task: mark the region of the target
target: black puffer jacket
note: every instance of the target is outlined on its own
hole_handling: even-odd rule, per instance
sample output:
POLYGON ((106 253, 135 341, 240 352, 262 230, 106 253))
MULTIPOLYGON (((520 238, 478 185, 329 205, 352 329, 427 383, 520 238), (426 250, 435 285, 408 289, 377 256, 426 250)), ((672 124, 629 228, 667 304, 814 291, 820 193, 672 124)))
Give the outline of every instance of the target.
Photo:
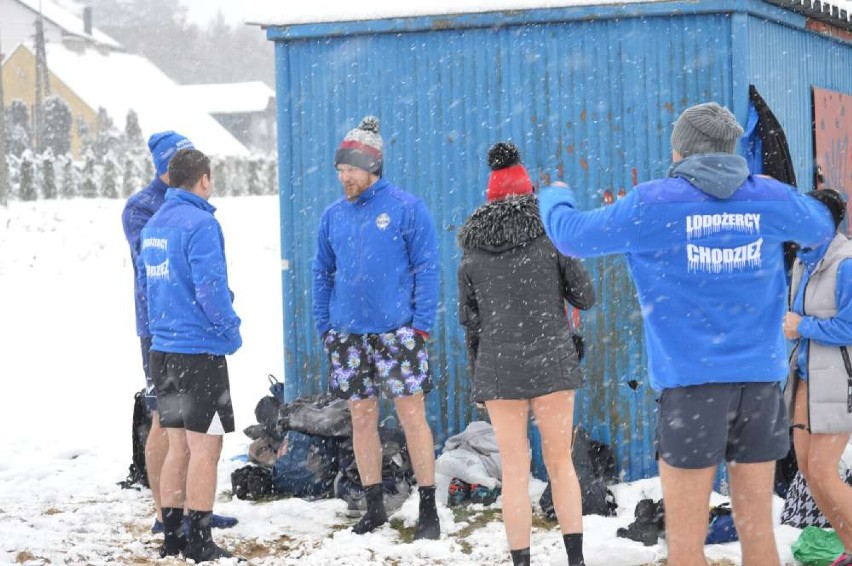
POLYGON ((564 300, 583 310, 594 305, 595 295, 590 278, 579 260, 561 255, 545 235, 534 194, 487 203, 475 211, 460 230, 457 240, 464 253, 459 270, 460 302, 460 320, 465 329, 472 376, 472 397, 475 402, 499 399, 529 399, 557 391, 574 389, 582 384, 583 376, 566 317, 564 300))

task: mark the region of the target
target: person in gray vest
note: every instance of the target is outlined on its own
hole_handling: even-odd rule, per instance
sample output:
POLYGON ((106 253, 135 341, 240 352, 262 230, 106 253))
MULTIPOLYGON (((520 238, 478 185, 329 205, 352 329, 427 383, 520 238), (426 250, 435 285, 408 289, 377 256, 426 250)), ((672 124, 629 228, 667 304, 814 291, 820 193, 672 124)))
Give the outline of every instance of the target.
MULTIPOLYGON (((793 418, 794 442, 797 463, 814 499, 844 544, 845 551, 831 566, 852 566, 852 489, 838 475, 838 464, 852 433, 852 296, 852 242, 839 231, 832 240, 820 246, 800 250, 793 268, 789 300, 790 311, 784 317, 784 331, 786 338, 797 341, 791 357, 790 373, 785 392, 793 418)), ((838 192, 830 189, 822 189, 809 194, 830 208, 836 227, 840 225, 846 213, 846 204, 838 192)))

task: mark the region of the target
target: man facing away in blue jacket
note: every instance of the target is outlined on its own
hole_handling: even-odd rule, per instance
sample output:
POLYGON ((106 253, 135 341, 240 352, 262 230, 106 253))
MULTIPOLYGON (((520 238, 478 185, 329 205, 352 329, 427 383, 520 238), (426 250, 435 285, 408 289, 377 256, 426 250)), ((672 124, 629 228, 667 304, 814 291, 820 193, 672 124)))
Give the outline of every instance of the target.
POLYGON ((712 102, 687 108, 676 122, 671 138, 673 163, 666 178, 643 183, 613 205, 588 212, 576 209, 573 191, 553 186, 540 194, 540 212, 547 234, 562 253, 580 258, 624 253, 642 308, 651 386, 660 393, 656 441, 665 506, 669 565, 680 566, 707 564, 703 553, 710 493, 718 463, 728 462, 733 512, 746 566, 780 564, 773 533, 771 506, 775 461, 787 453, 789 446, 788 420, 779 384, 786 375, 786 345, 782 330, 786 293, 782 243, 793 240, 805 246, 818 246, 832 237, 834 225, 826 206, 771 178, 750 175, 745 160, 733 153, 743 131, 730 111, 712 102))
POLYGON ((138 270, 141 288, 145 291, 152 342, 149 362, 151 375, 156 388, 160 425, 168 434, 169 449, 161 471, 160 492, 165 539, 160 551, 161 557, 183 554, 185 558, 199 562, 232 556, 213 543, 210 531, 213 504, 216 491, 217 465, 222 446, 223 435, 235 429, 226 358, 241 346, 240 321, 232 306, 233 295, 229 289, 222 230, 214 215, 215 209, 208 201, 212 192, 209 158, 196 149, 181 149, 171 160, 168 171, 172 187, 167 190, 164 203, 142 231, 138 270), (189 517, 189 527, 186 537, 182 526, 185 506, 189 517))
MULTIPOLYGON (((129 245, 134 274, 134 292, 137 334, 140 340, 143 370, 146 378, 146 388, 145 401, 152 418, 151 426, 145 446, 145 461, 148 479, 155 505, 156 517, 151 531, 155 534, 162 531, 162 517, 160 505, 159 486, 161 469, 168 450, 168 437, 165 431, 160 427, 155 387, 150 375, 148 360, 151 346, 151 334, 148 327, 148 316, 146 299, 138 277, 137 260, 139 255, 142 229, 165 202, 169 182, 168 165, 178 150, 195 148, 189 139, 174 131, 163 131, 151 135, 148 144, 155 170, 155 176, 149 185, 128 199, 122 213, 122 222, 125 235, 129 245)), ((213 515, 212 526, 226 528, 236 525, 238 521, 233 517, 213 515)))
POLYGON ((313 308, 317 330, 322 338, 328 358, 330 392, 349 401, 352 416, 354 452, 367 503, 367 512, 352 530, 359 535, 370 532, 387 522, 381 475, 381 447, 378 434, 379 394, 392 398, 403 429, 419 489, 420 507, 415 539, 438 539, 440 530, 435 501, 434 472, 434 439, 426 419, 424 397, 432 388, 426 341, 435 319, 439 290, 437 237, 428 210, 420 200, 382 178, 382 140, 377 117, 365 117, 359 127, 349 132, 336 151, 335 166, 345 195, 325 209, 320 222, 313 272, 313 308))

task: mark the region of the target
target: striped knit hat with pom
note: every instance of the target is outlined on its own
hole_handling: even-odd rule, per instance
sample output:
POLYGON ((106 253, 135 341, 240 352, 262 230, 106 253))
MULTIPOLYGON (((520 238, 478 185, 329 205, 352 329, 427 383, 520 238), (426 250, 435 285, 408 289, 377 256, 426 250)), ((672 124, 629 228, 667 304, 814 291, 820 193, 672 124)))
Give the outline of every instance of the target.
POLYGON ((521 162, 518 148, 510 142, 498 142, 488 150, 488 163, 492 171, 489 178, 486 196, 488 201, 501 200, 511 196, 529 194, 533 193, 533 184, 521 162))
POLYGON ((336 150, 334 161, 335 167, 341 164, 350 165, 374 174, 381 176, 383 163, 382 153, 383 149, 383 140, 379 133, 380 120, 373 116, 365 116, 358 127, 349 132, 336 150))

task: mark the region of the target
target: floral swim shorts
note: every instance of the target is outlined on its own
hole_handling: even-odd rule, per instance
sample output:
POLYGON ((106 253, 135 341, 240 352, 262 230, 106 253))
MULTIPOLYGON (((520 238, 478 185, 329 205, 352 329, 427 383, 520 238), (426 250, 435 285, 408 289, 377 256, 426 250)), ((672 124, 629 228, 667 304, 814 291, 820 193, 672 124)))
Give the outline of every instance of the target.
POLYGON ((392 331, 376 334, 351 334, 331 330, 324 336, 324 347, 329 361, 329 389, 333 395, 348 400, 375 399, 381 391, 386 398, 406 397, 419 392, 428 393, 433 387, 430 372, 425 338, 408 326, 392 331))

